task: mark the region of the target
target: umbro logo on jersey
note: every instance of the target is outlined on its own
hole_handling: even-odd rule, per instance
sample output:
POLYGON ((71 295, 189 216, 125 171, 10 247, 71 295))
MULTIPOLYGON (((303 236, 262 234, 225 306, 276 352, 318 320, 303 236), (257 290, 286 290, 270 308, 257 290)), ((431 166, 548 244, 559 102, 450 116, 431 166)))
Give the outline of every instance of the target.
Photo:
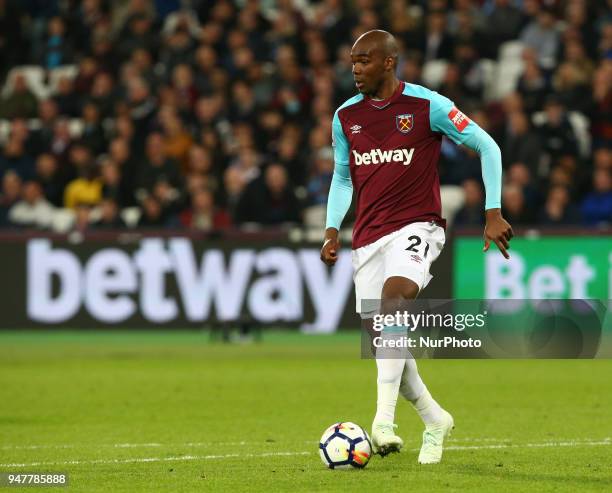
POLYGON ((362 128, 361 126, 356 124, 349 128, 352 132, 352 134, 355 134, 360 133, 361 128, 362 128))
POLYGON ((408 149, 385 150, 377 149, 373 149, 368 152, 360 153, 354 150, 352 151, 356 167, 362 165, 378 164, 391 163, 393 162, 402 164, 406 166, 410 165, 414 152, 414 148, 408 149))

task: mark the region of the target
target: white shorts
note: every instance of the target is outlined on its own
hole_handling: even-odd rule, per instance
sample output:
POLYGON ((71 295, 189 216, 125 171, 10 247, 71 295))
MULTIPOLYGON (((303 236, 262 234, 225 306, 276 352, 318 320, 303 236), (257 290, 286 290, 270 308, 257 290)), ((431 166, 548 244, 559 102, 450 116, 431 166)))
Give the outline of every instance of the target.
POLYGON ((426 287, 432 277, 429 271, 431 265, 438 257, 445 243, 445 232, 443 228, 432 222, 416 222, 408 225, 399 230, 386 235, 374 242, 352 251, 353 276, 356 292, 356 311, 364 316, 378 312, 384 282, 390 277, 398 276, 407 278, 415 282, 421 290, 426 287), (362 300, 373 300, 363 304, 369 306, 362 306, 362 300))

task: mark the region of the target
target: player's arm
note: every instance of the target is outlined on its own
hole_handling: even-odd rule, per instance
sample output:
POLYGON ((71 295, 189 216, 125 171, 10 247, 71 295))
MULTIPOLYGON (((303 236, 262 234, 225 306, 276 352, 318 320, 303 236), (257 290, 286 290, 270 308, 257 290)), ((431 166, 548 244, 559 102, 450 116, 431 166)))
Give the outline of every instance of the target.
POLYGON ((488 251, 491 241, 495 243, 505 258, 509 258, 508 250, 510 240, 513 236, 512 228, 502 216, 501 211, 501 196, 502 176, 501 151, 491 136, 456 108, 450 100, 434 92, 435 96, 431 99, 430 120, 432 129, 446 135, 458 144, 464 144, 479 154, 481 162, 482 175, 486 193, 485 208, 486 223, 484 234, 484 251, 488 251))
POLYGON ((340 245, 338 238, 338 233, 342 222, 351 204, 353 189, 350 173, 349 160, 349 145, 336 112, 332 125, 332 141, 334 149, 334 156, 335 166, 328 197, 326 227, 324 244, 321 250, 321 259, 328 265, 333 265, 337 260, 337 256, 340 245))

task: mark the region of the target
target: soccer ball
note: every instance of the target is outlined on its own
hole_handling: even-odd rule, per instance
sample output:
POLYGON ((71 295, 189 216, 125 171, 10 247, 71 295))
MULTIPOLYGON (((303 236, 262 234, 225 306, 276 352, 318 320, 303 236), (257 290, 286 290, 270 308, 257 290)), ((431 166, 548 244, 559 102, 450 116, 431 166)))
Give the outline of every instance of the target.
POLYGON ((331 469, 352 468, 364 468, 369 461, 372 454, 372 448, 370 438, 366 431, 358 425, 351 422, 339 422, 327 428, 321 438, 319 445, 319 450, 320 456, 324 464, 331 469))

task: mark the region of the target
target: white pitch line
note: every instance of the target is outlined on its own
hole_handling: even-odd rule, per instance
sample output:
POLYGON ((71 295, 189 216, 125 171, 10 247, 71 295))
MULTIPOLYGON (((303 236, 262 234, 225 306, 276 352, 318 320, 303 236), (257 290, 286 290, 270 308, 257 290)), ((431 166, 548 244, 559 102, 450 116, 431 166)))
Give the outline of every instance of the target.
MULTIPOLYGON (((235 442, 197 442, 175 443, 161 443, 155 442, 145 443, 87 444, 52 444, 30 445, 6 445, 0 446, 0 450, 25 450, 48 449, 67 449, 92 447, 101 448, 167 448, 221 446, 275 446, 282 445, 284 442, 268 441, 237 441, 235 442)), ((484 442, 493 443, 501 445, 511 445, 514 440, 510 438, 490 438, 462 437, 460 438, 450 438, 447 443, 454 443, 473 442, 480 443, 484 442)), ((555 444, 561 442, 584 443, 612 441, 610 437, 603 438, 569 438, 544 440, 538 443, 550 443, 555 444)), ((319 442, 310 440, 298 443, 304 444, 315 444, 319 442)), ((406 441, 410 443, 411 439, 406 441)))
MULTIPOLYGON (((472 450, 495 449, 520 448, 536 448, 559 447, 570 447, 593 446, 612 446, 612 441, 609 439, 605 439, 598 441, 564 441, 520 444, 505 444, 483 445, 467 445, 463 446, 459 445, 451 445, 443 447, 445 451, 454 450, 472 450)), ((419 447, 411 450, 414 451, 420 451, 419 447)))
POLYGON ((162 462, 187 461, 236 458, 242 457, 247 458, 257 458, 273 456, 287 456, 310 455, 314 452, 304 452, 273 452, 257 454, 234 454, 204 455, 198 456, 190 455, 171 457, 157 457, 141 458, 119 459, 74 460, 66 461, 50 461, 26 463, 0 464, 0 467, 32 467, 56 465, 56 466, 69 465, 75 465, 116 464, 139 463, 162 462))
POLYGON ((268 443, 277 443, 275 442, 256 442, 241 441, 237 442, 191 442, 175 444, 167 443, 158 443, 154 442, 148 443, 128 443, 106 444, 52 444, 30 445, 4 445, 0 447, 0 450, 13 450, 60 449, 67 449, 89 447, 132 448, 150 448, 173 447, 190 447, 213 446, 233 446, 256 445, 260 445, 268 443))
MULTIPOLYGON (((256 458, 276 456, 297 456, 312 455, 316 452, 301 451, 297 452, 272 452, 257 454, 240 454, 236 453, 232 454, 202 455, 190 455, 171 457, 160 457, 117 459, 78 460, 64 461, 55 461, 24 463, 0 464, 0 467, 27 467, 50 466, 109 464, 164 462, 203 460, 238 458, 242 457, 247 458, 256 458)), ((452 445, 445 447, 445 451, 464 450, 503 449, 518 448, 574 447, 595 446, 612 446, 612 440, 608 439, 597 441, 565 441, 519 444, 507 444, 460 446, 452 445)), ((418 448, 411 450, 415 452, 420 450, 418 448)))

